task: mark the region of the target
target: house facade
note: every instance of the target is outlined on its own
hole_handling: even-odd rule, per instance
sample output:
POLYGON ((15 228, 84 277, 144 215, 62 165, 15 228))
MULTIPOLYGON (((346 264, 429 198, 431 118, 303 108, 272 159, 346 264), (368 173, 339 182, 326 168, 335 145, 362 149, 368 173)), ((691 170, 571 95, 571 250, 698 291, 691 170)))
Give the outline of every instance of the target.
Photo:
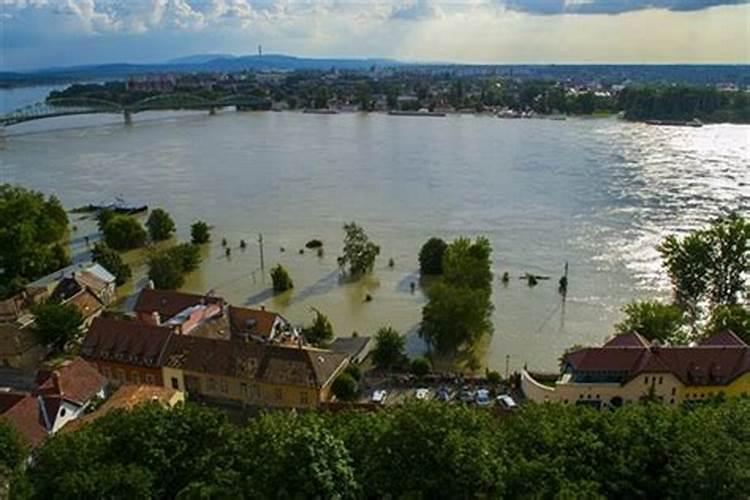
POLYGON ((650 343, 638 334, 626 334, 615 337, 601 347, 580 349, 567 354, 563 360, 561 374, 553 388, 537 382, 526 370, 522 372, 522 388, 527 398, 536 402, 558 402, 564 404, 586 405, 598 408, 614 408, 638 402, 646 398, 658 400, 669 406, 704 401, 720 394, 729 395, 750 394, 750 347, 732 332, 724 332, 711 337, 698 346, 662 346, 650 343))

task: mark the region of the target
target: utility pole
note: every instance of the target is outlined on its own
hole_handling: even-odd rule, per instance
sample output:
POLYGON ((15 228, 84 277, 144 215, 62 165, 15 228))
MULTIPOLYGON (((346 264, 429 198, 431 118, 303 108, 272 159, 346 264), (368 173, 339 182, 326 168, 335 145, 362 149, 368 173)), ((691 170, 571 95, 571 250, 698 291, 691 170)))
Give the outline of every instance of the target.
POLYGON ((264 263, 263 242, 263 237, 262 233, 259 233, 259 239, 258 239, 260 251, 260 259, 261 271, 264 272, 264 263))
POLYGON ((509 378, 509 368, 510 354, 507 354, 506 357, 506 363, 505 376, 506 382, 509 378))

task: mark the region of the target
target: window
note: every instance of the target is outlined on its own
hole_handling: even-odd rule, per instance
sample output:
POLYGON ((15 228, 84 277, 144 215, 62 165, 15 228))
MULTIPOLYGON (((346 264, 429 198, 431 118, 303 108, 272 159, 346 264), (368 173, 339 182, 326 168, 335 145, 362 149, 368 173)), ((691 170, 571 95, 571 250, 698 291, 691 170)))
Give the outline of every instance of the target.
POLYGON ((670 404, 674 404, 675 402, 674 398, 670 399, 670 404))
POLYGON ((658 382, 661 385, 663 382, 663 378, 664 377, 660 376, 658 382))
POLYGON ((676 393, 676 389, 674 386, 671 391, 671 395, 674 396, 676 393))
POLYGON ((124 382, 126 381, 126 377, 125 372, 123 369, 117 369, 116 372, 115 380, 122 381, 120 382, 124 382))
POLYGON ((171 385, 173 389, 179 389, 179 382, 177 378, 176 377, 172 377, 171 380, 171 385))
POLYGON ((282 390, 281 388, 277 388, 276 390, 275 388, 275 398, 277 401, 281 401, 283 397, 282 390))
POLYGON ((66 410, 63 406, 63 408, 61 408, 60 412, 60 416, 63 417, 66 415, 66 410))
POLYGON ((145 380, 146 384, 152 385, 156 385, 155 383, 155 379, 153 375, 154 374, 146 374, 145 376, 145 380))
POLYGON ((309 404, 309 400, 308 393, 307 391, 301 391, 300 394, 300 404, 303 405, 307 405, 309 404))
POLYGON ((645 377, 644 382, 646 384, 648 384, 649 378, 650 377, 645 377))
POLYGON ((228 383, 226 379, 221 379, 220 382, 220 389, 222 393, 228 393, 229 391, 228 383))
POLYGON ((134 371, 132 372, 131 373, 131 382, 133 382, 135 384, 140 384, 140 376, 138 372, 134 371))

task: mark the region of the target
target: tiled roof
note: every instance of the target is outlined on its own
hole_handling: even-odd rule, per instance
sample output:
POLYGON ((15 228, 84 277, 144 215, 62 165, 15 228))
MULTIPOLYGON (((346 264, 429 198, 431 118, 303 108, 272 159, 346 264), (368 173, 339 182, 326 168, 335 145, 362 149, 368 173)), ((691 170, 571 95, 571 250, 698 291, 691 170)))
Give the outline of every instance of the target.
POLYGON ((0 323, 0 357, 15 356, 23 353, 35 347, 41 345, 31 328, 20 328, 14 324, 10 323, 0 323))
POLYGON ((604 345, 604 347, 649 347, 649 342, 644 337, 637 333, 631 333, 620 334, 613 337, 607 342, 604 345))
POLYGON ((263 355, 263 345, 252 342, 245 342, 199 337, 188 335, 174 335, 164 358, 164 365, 168 367, 177 368, 185 370, 222 376, 244 378, 254 378, 263 355))
POLYGON ((75 403, 82 405, 89 401, 106 386, 106 378, 101 375, 95 367, 81 358, 77 357, 64 363, 50 372, 41 372, 38 378, 39 382, 38 393, 46 395, 55 394, 75 403))
POLYGON ((700 345, 705 346, 743 346, 747 345, 742 339, 733 332, 729 330, 727 330, 717 333, 702 341, 700 345))
POLYGON ((270 337, 273 332, 273 326, 277 319, 278 315, 274 313, 262 310, 252 309, 229 306, 229 317, 233 332, 245 332, 254 335, 266 338, 270 337))
POLYGON ((94 320, 83 342, 81 349, 81 354, 85 359, 121 362, 139 366, 156 367, 161 366, 163 352, 172 333, 170 328, 145 324, 140 322, 98 317, 94 320))
POLYGON ((345 362, 347 358, 346 354, 325 350, 269 345, 258 372, 258 379, 270 383, 316 387, 323 387, 345 362))
POLYGON ((47 431, 40 411, 38 402, 36 397, 28 394, 0 416, 0 418, 11 424, 32 446, 36 446, 42 442, 47 435, 47 431))
POLYGON ((134 311, 138 313, 149 313, 158 312, 162 320, 166 320, 174 316, 189 307, 204 303, 223 303, 223 299, 218 297, 209 296, 185 293, 171 290, 160 290, 145 288, 139 294, 138 298, 134 307, 134 311))
POLYGON ((739 376, 750 371, 750 348, 733 334, 719 334, 701 345, 692 347, 654 346, 632 347, 629 340, 625 346, 608 343, 599 348, 584 348, 568 354, 565 359, 575 372, 618 372, 626 374, 623 380, 629 380, 643 373, 671 373, 688 386, 701 385, 726 385, 739 376))
POLYGON ((100 301, 98 297, 92 293, 89 289, 84 289, 70 299, 69 303, 75 305, 84 317, 88 318, 99 313, 104 308, 104 304, 100 301))

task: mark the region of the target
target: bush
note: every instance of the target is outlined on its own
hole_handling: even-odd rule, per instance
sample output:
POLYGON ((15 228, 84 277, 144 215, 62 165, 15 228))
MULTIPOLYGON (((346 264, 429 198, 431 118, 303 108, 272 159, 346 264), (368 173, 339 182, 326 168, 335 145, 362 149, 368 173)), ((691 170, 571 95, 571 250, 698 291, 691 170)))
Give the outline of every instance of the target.
POLYGON ((184 279, 180 261, 174 258, 165 252, 161 252, 150 257, 148 264, 149 268, 148 275, 149 279, 154 283, 155 288, 160 289, 177 289, 183 286, 184 279))
POLYGON ((441 275, 443 272, 443 266, 442 262, 443 256, 448 246, 446 242, 442 239, 432 237, 422 247, 419 254, 420 273, 423 275, 441 275))
POLYGON ((357 397, 359 389, 357 380, 348 373, 343 373, 334 380, 331 389, 336 398, 342 401, 354 401, 357 397))
POLYGON ((431 370, 431 364, 428 359, 423 357, 419 357, 412 360, 410 365, 410 369, 413 374, 419 377, 427 375, 431 370))
POLYGON ((343 226, 345 233, 343 256, 339 258, 339 263, 342 267, 349 266, 349 276, 357 278, 364 274, 372 271, 376 258, 380 252, 380 247, 371 241, 362 227, 353 222, 343 226))
POLYGON ((208 224, 202 221, 198 221, 191 225, 191 240, 193 244, 204 244, 210 242, 210 233, 208 224))
POLYGON ((170 215, 165 210, 158 208, 152 211, 146 223, 151 241, 162 241, 168 239, 175 232, 175 225, 170 215))
POLYGON ((117 286, 123 285, 131 276, 132 272, 130 266, 125 263, 118 252, 108 247, 105 242, 97 242, 92 249, 92 257, 93 261, 101 265, 115 276, 117 286))
POLYGON ((377 368, 386 370, 391 369, 400 365, 404 358, 405 341, 398 331, 390 327, 383 327, 378 330, 375 339, 375 346, 372 353, 373 358, 373 362, 377 368))
POLYGON ((351 364, 346 367, 346 368, 344 372, 345 373, 349 375, 353 378, 358 382, 361 380, 362 374, 360 366, 355 364, 351 364))
POLYGON ((183 273, 194 271, 198 268, 201 262, 200 248, 196 245, 188 243, 181 243, 166 250, 167 255, 178 263, 179 267, 183 273))
POLYGON ((146 232, 143 227, 136 219, 122 215, 115 215, 106 222, 103 229, 104 239, 107 245, 112 248, 120 251, 133 249, 141 247, 145 244, 147 236, 146 232))
POLYGON ((302 334, 309 343, 318 346, 323 345, 330 341, 334 336, 333 328, 328 318, 317 309, 312 309, 315 314, 315 318, 312 324, 308 327, 303 328, 302 334))
POLYGON ((276 292, 284 292, 293 288, 293 283, 287 271, 284 267, 279 264, 277 264, 270 272, 273 285, 273 290, 276 292))
POLYGON ((500 373, 496 371, 488 371, 486 374, 486 378, 488 383, 493 385, 497 385, 501 383, 502 381, 502 377, 500 373))

